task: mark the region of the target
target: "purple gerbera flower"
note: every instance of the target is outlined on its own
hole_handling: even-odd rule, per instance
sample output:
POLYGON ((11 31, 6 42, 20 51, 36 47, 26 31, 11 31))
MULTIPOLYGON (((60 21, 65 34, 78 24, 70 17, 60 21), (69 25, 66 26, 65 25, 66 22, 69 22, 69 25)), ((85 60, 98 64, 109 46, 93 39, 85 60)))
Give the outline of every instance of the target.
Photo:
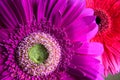
POLYGON ((82 0, 1 0, 0 3, 0 80, 101 80, 102 69, 101 66, 98 56, 100 56, 103 50, 102 45, 98 43, 90 43, 89 40, 94 36, 98 29, 95 23, 95 18, 93 15, 93 10, 89 9, 90 8, 85 8, 85 2, 82 0))

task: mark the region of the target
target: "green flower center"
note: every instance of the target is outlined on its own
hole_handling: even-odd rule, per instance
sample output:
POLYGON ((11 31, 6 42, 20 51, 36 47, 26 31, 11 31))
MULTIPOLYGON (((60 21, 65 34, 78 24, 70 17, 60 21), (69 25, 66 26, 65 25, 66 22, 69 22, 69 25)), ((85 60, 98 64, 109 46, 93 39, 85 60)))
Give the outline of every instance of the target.
POLYGON ((49 54, 48 53, 46 48, 41 44, 37 44, 33 45, 28 51, 28 53, 30 60, 32 60, 34 62, 40 64, 38 63, 43 63, 48 57, 49 54))

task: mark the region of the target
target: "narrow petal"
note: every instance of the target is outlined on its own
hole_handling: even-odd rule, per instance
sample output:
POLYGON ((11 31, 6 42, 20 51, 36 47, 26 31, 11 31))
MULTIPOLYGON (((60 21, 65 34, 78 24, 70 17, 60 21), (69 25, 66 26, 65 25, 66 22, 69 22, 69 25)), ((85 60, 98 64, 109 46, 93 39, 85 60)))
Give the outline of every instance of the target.
POLYGON ((26 19, 28 23, 32 21, 33 17, 32 7, 31 0, 22 0, 22 6, 23 6, 26 18, 26 19))
POLYGON ((15 28, 15 27, 19 25, 17 24, 25 24, 26 22, 25 15, 23 9, 23 7, 21 7, 21 2, 19 1, 11 1, 8 0, 4 1, 0 1, 1 6, 0 7, 1 13, 0 11, 1 17, 0 19, 1 23, 0 25, 3 26, 5 25, 7 27, 15 28), (16 5, 17 4, 19 5, 16 5))
POLYGON ((44 0, 39 0, 38 5, 37 17, 37 21, 40 22, 41 19, 44 18, 45 6, 45 4, 44 0))
POLYGON ((75 20, 77 19, 75 18, 79 18, 78 17, 82 11, 84 6, 85 6, 85 1, 83 0, 76 0, 72 1, 74 0, 69 0, 67 3, 67 7, 66 5, 65 9, 62 9, 65 11, 61 11, 62 13, 61 12, 62 16, 62 19, 63 17, 62 22, 62 26, 67 26, 68 25, 75 20), (74 15, 73 16, 73 14, 74 14, 74 15))
MULTIPOLYGON (((13 27, 15 24, 13 17, 10 13, 10 12, 9 8, 7 8, 5 3, 7 2, 1 1, 0 2, 0 14, 2 15, 0 19, 0 22, 1 20, 5 26, 6 24, 6 27, 10 27, 9 26, 13 27), (2 19, 3 19, 4 20, 2 20, 2 19)), ((8 5, 7 4, 7 6, 8 6, 8 5)))

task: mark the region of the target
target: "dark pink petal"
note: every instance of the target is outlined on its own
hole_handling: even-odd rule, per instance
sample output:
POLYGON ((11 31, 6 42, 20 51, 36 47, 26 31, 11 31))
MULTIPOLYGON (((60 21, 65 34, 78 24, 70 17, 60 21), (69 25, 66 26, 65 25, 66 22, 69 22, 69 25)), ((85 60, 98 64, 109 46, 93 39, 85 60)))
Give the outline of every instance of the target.
POLYGON ((0 57, 0 65, 4 63, 4 59, 0 57))
MULTIPOLYGON (((70 25, 67 29, 67 32, 70 39, 74 41, 83 41, 81 42, 85 41, 89 41, 94 35, 95 37, 95 33, 97 33, 98 28, 96 24, 97 23, 93 23, 90 25, 86 24, 84 20, 83 21, 84 17, 83 19, 82 17, 80 21, 77 21, 76 25, 75 23, 70 25), (76 34, 73 34, 74 33, 76 34)), ((90 18, 92 21, 94 20, 90 18)), ((88 18, 89 18, 89 17, 88 16, 88 18)), ((94 18, 94 17, 93 16, 93 18, 94 18)))
POLYGON ((22 4, 20 0, 13 1, 9 0, 7 1, 9 2, 7 2, 10 8, 10 11, 14 19, 14 22, 16 22, 16 26, 19 24, 26 24, 27 21, 26 20, 24 10, 22 6, 22 4))
MULTIPOLYGON (((45 16, 47 19, 48 21, 50 17, 50 15, 52 12, 58 1, 59 0, 47 0, 46 4, 44 5, 46 6, 45 9, 45 16)), ((59 6, 60 6, 60 5, 59 4, 59 6)), ((56 11, 57 11, 57 10, 56 9, 56 11)))
POLYGON ((44 18, 45 7, 44 4, 45 6, 45 1, 43 0, 39 0, 38 5, 37 17, 37 21, 40 22, 41 19, 44 18))
POLYGON ((102 44, 95 42, 90 42, 92 43, 89 42, 85 42, 87 43, 84 43, 80 46, 82 47, 80 47, 75 51, 79 54, 77 55, 83 55, 81 54, 88 56, 86 55, 96 56, 100 56, 103 52, 104 51, 103 46, 102 44))
POLYGON ((4 65, 0 65, 0 75, 4 70, 4 65))
POLYGON ((77 77, 80 79, 87 80, 99 80, 99 79, 103 80, 102 76, 103 74, 103 67, 101 63, 101 57, 99 60, 98 56, 101 56, 103 52, 103 46, 99 43, 94 43, 96 42, 91 43, 87 42, 89 43, 82 43, 80 47, 80 48, 75 49, 78 50, 75 52, 77 52, 76 54, 72 56, 71 64, 69 65, 70 69, 69 72, 70 74, 75 76, 79 73, 81 73, 81 75, 84 75, 82 76, 78 75, 77 77))
POLYGON ((66 72, 61 72, 60 75, 61 79, 60 77, 60 80, 73 80, 75 79, 66 72))
POLYGON ((40 20, 46 18, 49 22, 50 20, 52 24, 58 26, 58 23, 60 25, 61 18, 61 14, 59 10, 61 9, 61 7, 65 6, 66 1, 62 0, 49 0, 51 1, 47 0, 45 1, 41 0, 39 1, 38 10, 37 18, 38 20, 36 21, 40 22, 40 20))
MULTIPOLYGON (((94 23, 95 18, 96 17, 92 16, 93 12, 93 10, 88 8, 84 10, 82 10, 84 11, 80 13, 82 14, 78 16, 74 21, 67 25, 66 25, 68 36, 71 40, 78 41, 87 41, 94 37, 98 30, 98 28, 95 22, 94 23), (85 12, 86 12, 90 13, 86 16, 85 12), (73 34, 74 33, 76 34, 73 34)), ((68 19, 69 21, 69 18, 68 19)))
MULTIPOLYGON (((59 22, 60 21, 60 18, 62 15, 61 15, 60 10, 62 8, 65 7, 66 4, 66 1, 65 0, 51 0, 49 6, 48 6, 48 12, 46 17, 51 21, 53 20, 54 17, 57 17, 57 21, 55 21, 60 24, 59 22), (58 22, 57 21, 58 21, 58 22)), ((53 22, 52 22, 53 23, 53 22)), ((54 23, 55 23, 55 22, 54 23)))
POLYGON ((5 57, 0 53, 0 65, 3 65, 5 61, 5 57))
POLYGON ((66 5, 65 9, 63 9, 61 10, 62 18, 62 27, 67 26, 71 23, 75 21, 73 20, 77 20, 75 19, 79 17, 77 16, 80 16, 81 11, 82 13, 83 7, 86 5, 84 3, 86 2, 82 0, 69 0, 66 5))
POLYGON ((79 38, 80 41, 85 42, 83 41, 88 41, 93 38, 96 34, 98 30, 98 28, 96 24, 97 23, 92 23, 89 27, 89 29, 86 29, 83 33, 79 38), (86 33, 85 34, 85 32, 86 32, 86 33))
POLYGON ((99 60, 95 59, 93 56, 87 55, 89 56, 85 55, 74 55, 71 61, 71 65, 69 66, 76 66, 75 70, 74 68, 71 68, 69 71, 69 73, 75 76, 79 73, 80 75, 80 72, 82 76, 79 75, 77 76, 82 78, 83 76, 83 80, 85 79, 86 80, 85 78, 88 78, 88 80, 97 80, 97 78, 101 78, 102 76, 101 75, 103 74, 103 70, 102 65, 101 65, 99 60))
POLYGON ((54 27, 60 27, 61 21, 62 18, 60 17, 62 17, 60 13, 61 12, 57 12, 53 15, 52 16, 51 20, 52 18, 52 24, 56 26, 54 27))
POLYGON ((94 80, 96 78, 92 79, 81 70, 80 71, 80 67, 79 69, 75 68, 69 67, 67 73, 73 77, 74 79, 75 80, 94 80))
POLYGON ((100 63, 100 61, 88 55, 89 56, 85 55, 74 55, 71 62, 72 63, 76 65, 81 65, 79 66, 88 65, 93 65, 90 63, 97 64, 95 63, 100 63))
POLYGON ((24 13, 23 8, 21 5, 21 2, 20 1, 16 1, 7 0, 3 1, 0 1, 0 14, 3 16, 0 16, 0 25, 6 27, 15 28, 15 27, 19 25, 17 24, 22 24, 26 23, 25 17, 24 13))
POLYGON ((22 6, 23 6, 26 18, 27 22, 30 23, 31 22, 33 18, 32 5, 31 0, 22 0, 21 3, 22 1, 22 6))
POLYGON ((7 40, 9 38, 9 34, 7 29, 0 29, 0 42, 4 40, 7 40))
POLYGON ((8 4, 7 5, 7 1, 0 1, 0 14, 2 15, 0 19, 0 22, 1 20, 7 27, 11 26, 11 27, 15 26, 16 22, 15 21, 12 13, 9 12, 11 12, 9 8, 10 8, 8 4), (2 19, 3 19, 4 20, 2 20, 2 19))
POLYGON ((9 73, 6 69, 1 75, 3 76, 10 75, 10 71, 9 73))
POLYGON ((9 75, 7 75, 3 77, 2 76, 1 80, 13 80, 13 78, 9 75))
POLYGON ((81 12, 81 16, 86 16, 84 15, 90 16, 94 14, 94 10, 90 8, 86 8, 81 12))

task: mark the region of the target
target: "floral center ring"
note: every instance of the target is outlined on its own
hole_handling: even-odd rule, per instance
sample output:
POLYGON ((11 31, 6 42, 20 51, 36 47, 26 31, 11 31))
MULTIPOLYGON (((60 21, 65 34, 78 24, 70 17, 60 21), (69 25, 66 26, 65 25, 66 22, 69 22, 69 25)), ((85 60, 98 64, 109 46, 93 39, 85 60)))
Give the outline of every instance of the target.
POLYGON ((51 36, 48 34, 43 33, 39 32, 35 32, 37 33, 32 33, 28 36, 24 38, 24 39, 19 45, 17 52, 17 56, 19 64, 22 68, 23 70, 29 74, 34 76, 38 76, 40 75, 42 76, 47 75, 54 71, 55 71, 56 67, 57 68, 59 61, 60 63, 61 53, 61 49, 59 45, 55 39, 51 36))
POLYGON ((96 17, 96 23, 98 24, 99 28, 99 32, 101 32, 107 29, 107 28, 111 28, 109 27, 111 23, 109 15, 104 11, 99 9, 95 9, 94 12, 95 10, 94 14, 96 17))

